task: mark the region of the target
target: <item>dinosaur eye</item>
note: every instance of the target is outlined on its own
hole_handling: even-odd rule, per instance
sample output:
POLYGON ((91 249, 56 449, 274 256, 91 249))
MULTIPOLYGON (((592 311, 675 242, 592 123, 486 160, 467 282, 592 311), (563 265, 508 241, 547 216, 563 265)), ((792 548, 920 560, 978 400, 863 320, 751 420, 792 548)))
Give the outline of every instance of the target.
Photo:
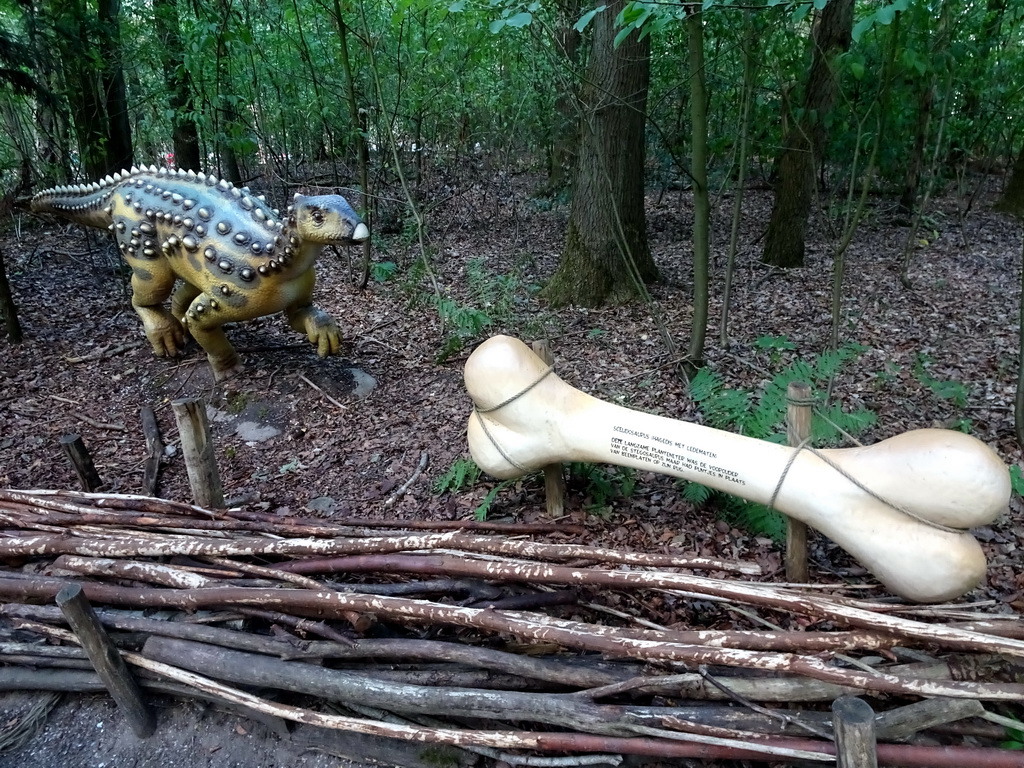
POLYGON ((312 220, 315 225, 320 226, 324 224, 325 218, 324 212, 319 208, 313 208, 310 213, 312 220))

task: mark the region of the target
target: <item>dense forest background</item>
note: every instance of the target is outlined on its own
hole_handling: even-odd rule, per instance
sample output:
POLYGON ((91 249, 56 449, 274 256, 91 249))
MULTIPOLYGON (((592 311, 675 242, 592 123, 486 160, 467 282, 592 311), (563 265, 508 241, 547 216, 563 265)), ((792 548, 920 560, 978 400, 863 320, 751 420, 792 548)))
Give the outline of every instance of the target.
MULTIPOLYGON (((946 0, 840 0, 677 3, 486 0, 363 0, 3 0, 0 4, 0 102, 5 131, 0 146, 0 181, 9 201, 49 183, 88 182, 141 162, 201 169, 286 199, 301 184, 346 190, 372 225, 377 273, 402 268, 420 276, 448 321, 473 329, 473 313, 457 313, 431 272, 443 234, 432 226, 432 212, 442 201, 503 174, 536 175, 535 204, 571 206, 559 267, 540 294, 551 307, 651 299, 645 287, 659 276, 647 244, 646 200, 685 190, 681 205, 692 208, 691 243, 693 326, 667 328, 654 311, 655 333, 686 377, 701 368, 709 331, 727 347, 732 267, 738 250, 757 248, 765 265, 786 269, 804 264, 807 221, 828 231, 833 266, 831 348, 842 346, 846 250, 879 200, 906 223, 906 239, 890 243, 902 286, 912 288, 919 246, 929 240, 929 206, 935 194, 954 194, 961 223, 981 201, 999 195, 1009 228, 1024 209, 1024 6, 1009 0, 957 3, 946 0), (771 221, 757 242, 737 242, 746 189, 772 188, 771 221), (723 307, 715 329, 708 324, 709 269, 722 270, 723 307), (416 257, 398 266, 387 255, 389 237, 411 248, 416 257), (712 210, 733 226, 710 232, 712 210), (725 255, 711 264, 712 241, 725 255)), ((1017 386, 1017 438, 1024 444, 1024 387, 1017 386)))

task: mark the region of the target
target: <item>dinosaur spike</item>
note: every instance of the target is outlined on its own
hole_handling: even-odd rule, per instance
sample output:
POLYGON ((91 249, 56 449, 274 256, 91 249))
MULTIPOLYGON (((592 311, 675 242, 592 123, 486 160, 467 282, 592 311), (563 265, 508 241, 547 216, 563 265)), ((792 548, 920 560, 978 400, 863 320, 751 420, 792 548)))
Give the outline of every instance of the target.
POLYGON ((194 171, 190 170, 188 170, 186 174, 186 178, 190 181, 194 181, 197 179, 197 175, 194 171))
POLYGON ((232 196, 237 199, 242 199, 242 191, 236 187, 232 187, 231 192, 232 196))
POLYGON ((257 196, 257 199, 262 202, 266 203, 267 200, 265 195, 261 194, 257 196))
POLYGON ((164 167, 160 168, 159 168, 157 172, 158 176, 163 177, 167 177, 168 173, 168 169, 164 167))
POLYGON ((134 176, 140 173, 142 173, 141 172, 140 168, 135 165, 132 165, 132 166, 129 173, 134 176))
POLYGON ((216 185, 219 190, 226 191, 232 189, 232 185, 222 178, 216 185))
POLYGON ((293 199, 293 200, 297 202, 302 196, 300 193, 295 193, 293 199))
POLYGON ((159 171, 158 167, 154 164, 150 164, 148 171, 150 173, 158 173, 159 171))
POLYGON ((198 172, 196 175, 196 180, 200 182, 205 182, 207 177, 206 178, 206 174, 202 172, 198 172))
POLYGON ((115 232, 115 224, 111 223, 111 224, 107 226, 107 230, 111 232, 115 232))
POLYGON ((180 178, 186 178, 187 176, 187 172, 183 169, 179 168, 177 171, 177 176, 180 178))
POLYGON ((113 174, 113 182, 115 183, 119 183, 123 180, 122 179, 121 173, 118 172, 113 174))

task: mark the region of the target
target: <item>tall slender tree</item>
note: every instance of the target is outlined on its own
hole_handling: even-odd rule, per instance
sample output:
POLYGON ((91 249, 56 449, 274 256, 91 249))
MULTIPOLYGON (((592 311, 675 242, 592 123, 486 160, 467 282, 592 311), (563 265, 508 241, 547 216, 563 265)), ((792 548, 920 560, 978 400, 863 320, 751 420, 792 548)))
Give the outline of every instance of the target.
POLYGON ((84 0, 68 0, 59 3, 52 0, 45 6, 54 28, 54 34, 63 74, 65 95, 69 102, 83 167, 88 177, 97 178, 115 172, 131 164, 131 140, 122 67, 120 63, 119 4, 116 0, 105 0, 99 4, 98 15, 93 15, 84 0))
POLYGON ((201 159, 199 133, 195 117, 195 103, 191 76, 185 65, 183 43, 180 28, 177 0, 153 0, 154 27, 159 44, 159 52, 167 93, 168 105, 171 115, 172 139, 176 163, 180 168, 201 170, 201 159))
POLYGON ((822 159, 827 135, 827 119, 837 97, 839 85, 835 70, 836 57, 848 50, 851 42, 853 19, 853 0, 830 0, 812 27, 812 60, 805 88, 801 111, 797 118, 789 121, 783 140, 775 189, 775 197, 762 258, 765 263, 783 267, 803 266, 806 226, 814 197, 815 171, 822 159))
POLYGON ((616 0, 594 18, 591 52, 581 96, 580 146, 570 216, 559 267, 543 293, 553 305, 597 306, 605 302, 626 300, 641 294, 643 285, 659 277, 647 243, 644 191, 646 106, 650 73, 650 37, 633 32, 616 44, 616 18, 626 4, 624 0, 616 0))

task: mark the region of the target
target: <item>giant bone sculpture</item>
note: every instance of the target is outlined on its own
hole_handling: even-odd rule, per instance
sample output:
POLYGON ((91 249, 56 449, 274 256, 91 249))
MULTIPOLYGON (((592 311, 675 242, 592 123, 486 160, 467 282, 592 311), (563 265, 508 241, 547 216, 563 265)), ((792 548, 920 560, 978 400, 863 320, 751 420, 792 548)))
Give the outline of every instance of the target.
POLYGON ((312 304, 316 260, 326 244, 353 245, 369 238, 369 230, 343 197, 336 195, 308 196, 296 194, 284 220, 260 197, 212 175, 152 166, 124 171, 92 184, 56 187, 35 194, 31 204, 34 211, 56 214, 83 225, 110 230, 132 271, 133 304, 156 356, 174 356, 183 348, 186 329, 205 350, 217 380, 230 377, 242 368, 240 359, 221 328, 223 324, 283 312, 292 329, 305 334, 321 356, 340 352, 342 334, 332 317, 312 304), (172 293, 170 312, 162 305, 172 293))
POLYGON ((983 579, 987 565, 980 545, 965 529, 991 522, 1007 507, 1010 491, 1009 473, 999 457, 979 440, 954 430, 918 429, 866 447, 814 451, 798 449, 637 411, 602 401, 563 383, 522 341, 495 335, 469 357, 464 372, 466 387, 476 407, 468 422, 468 446, 477 465, 497 478, 511 478, 560 461, 604 462, 676 476, 762 503, 815 527, 850 553, 894 593, 915 602, 937 602, 959 597, 983 579))

